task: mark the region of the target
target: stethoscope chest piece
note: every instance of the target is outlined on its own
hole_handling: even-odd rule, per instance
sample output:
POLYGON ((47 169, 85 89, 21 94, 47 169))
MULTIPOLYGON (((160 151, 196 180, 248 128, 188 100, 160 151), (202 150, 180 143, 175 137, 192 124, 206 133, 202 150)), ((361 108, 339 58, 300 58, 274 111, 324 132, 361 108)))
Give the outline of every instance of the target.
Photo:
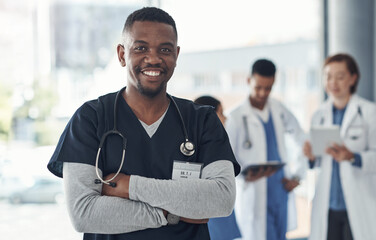
POLYGON ((188 156, 192 156, 195 152, 195 147, 193 143, 189 141, 188 142, 187 140, 183 142, 180 146, 180 150, 183 155, 188 156))
POLYGON ((243 143, 243 148, 246 149, 250 149, 252 147, 252 143, 248 140, 245 140, 243 143))

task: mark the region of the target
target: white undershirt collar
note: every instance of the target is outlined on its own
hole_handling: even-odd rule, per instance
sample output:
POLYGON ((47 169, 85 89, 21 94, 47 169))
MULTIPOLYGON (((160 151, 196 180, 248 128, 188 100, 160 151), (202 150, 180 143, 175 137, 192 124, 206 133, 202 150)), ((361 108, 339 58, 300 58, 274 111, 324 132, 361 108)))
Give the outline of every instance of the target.
POLYGON ((156 121, 150 125, 148 125, 142 121, 140 120, 139 120, 142 125, 149 136, 151 139, 153 135, 154 135, 158 128, 160 124, 163 120, 169 108, 170 104, 169 105, 166 109, 166 110, 160 118, 156 121))
POLYGON ((256 113, 257 117, 258 115, 262 121, 266 123, 267 121, 268 123, 270 113, 269 109, 269 105, 267 102, 262 110, 261 110, 252 106, 252 110, 256 113))

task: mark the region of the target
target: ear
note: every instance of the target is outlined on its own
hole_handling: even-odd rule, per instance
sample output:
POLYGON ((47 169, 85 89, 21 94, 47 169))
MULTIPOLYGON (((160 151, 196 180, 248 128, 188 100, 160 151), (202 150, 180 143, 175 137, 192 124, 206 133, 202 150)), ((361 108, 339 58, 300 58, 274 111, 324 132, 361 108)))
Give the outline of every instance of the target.
POLYGON ((120 44, 118 44, 117 47, 117 51, 118 59, 120 63, 121 66, 124 67, 126 66, 126 64, 124 56, 124 46, 120 44))
POLYGON ((177 66, 177 62, 180 51, 180 46, 177 46, 176 49, 176 56, 174 68, 175 67, 177 66))
POLYGON ((177 46, 177 58, 179 56, 180 50, 180 46, 177 46))
POLYGON ((247 84, 249 85, 251 81, 251 76, 248 76, 247 79, 247 84))
POLYGON ((354 74, 351 75, 351 87, 355 85, 358 78, 358 75, 354 73, 354 74))

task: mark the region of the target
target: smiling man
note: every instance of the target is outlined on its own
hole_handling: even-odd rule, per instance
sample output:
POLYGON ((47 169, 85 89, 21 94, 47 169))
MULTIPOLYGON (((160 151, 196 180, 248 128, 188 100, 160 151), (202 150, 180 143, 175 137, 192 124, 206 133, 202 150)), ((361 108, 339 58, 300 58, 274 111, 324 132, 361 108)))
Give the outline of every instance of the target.
POLYGON ((111 93, 83 104, 72 117, 63 133, 47 168, 54 174, 64 179, 68 211, 75 229, 84 233, 84 239, 210 239, 207 226, 208 218, 231 215, 235 198, 235 177, 239 172, 240 168, 235 159, 226 133, 213 108, 195 104, 190 101, 173 97, 166 92, 168 82, 173 74, 180 49, 177 43, 177 32, 174 20, 163 10, 156 8, 143 8, 134 12, 127 18, 122 35, 122 43, 116 46, 120 65, 126 69, 127 86, 116 93, 111 93))

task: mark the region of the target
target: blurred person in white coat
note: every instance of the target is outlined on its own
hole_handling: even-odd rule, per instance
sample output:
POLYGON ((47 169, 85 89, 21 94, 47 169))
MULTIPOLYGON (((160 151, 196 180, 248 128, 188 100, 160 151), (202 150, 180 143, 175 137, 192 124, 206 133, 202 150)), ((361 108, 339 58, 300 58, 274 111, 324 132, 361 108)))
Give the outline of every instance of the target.
POLYGON ((297 120, 289 110, 280 102, 269 97, 275 79, 276 67, 272 61, 265 59, 259 59, 253 65, 249 76, 247 80, 250 87, 250 95, 242 104, 229 113, 226 127, 235 156, 243 171, 251 164, 275 160, 287 163, 285 167, 275 172, 269 167, 265 172, 261 169, 257 172, 249 171, 237 177, 237 195, 235 207, 237 220, 244 240, 286 240, 286 231, 296 228, 296 213, 294 197, 292 190, 299 185, 299 180, 304 174, 304 161, 301 161, 301 165, 287 158, 285 142, 285 134, 290 134, 296 142, 298 147, 302 148, 306 137, 297 120))
POLYGON ((341 137, 343 144, 334 144, 326 149, 326 155, 316 158, 312 153, 312 147, 310 142, 305 143, 303 151, 310 161, 310 167, 316 169, 318 174, 312 208, 312 220, 310 240, 348 240, 352 239, 359 240, 376 240, 376 229, 374 225, 376 213, 376 104, 360 97, 355 94, 360 75, 357 64, 349 54, 337 54, 327 58, 324 64, 324 83, 326 92, 329 97, 316 112, 313 116, 311 126, 324 126, 339 125, 341 137))
MULTIPOLYGON (((236 222, 235 212, 233 211, 229 216, 225 217, 215 218, 211 218, 207 223, 210 236, 211 240, 228 240, 241 239, 241 236, 239 228, 236 222)), ((195 103, 203 105, 212 106, 217 114, 218 117, 223 125, 225 125, 226 117, 223 112, 223 105, 219 100, 212 96, 204 95, 199 97, 194 100, 195 103)))

